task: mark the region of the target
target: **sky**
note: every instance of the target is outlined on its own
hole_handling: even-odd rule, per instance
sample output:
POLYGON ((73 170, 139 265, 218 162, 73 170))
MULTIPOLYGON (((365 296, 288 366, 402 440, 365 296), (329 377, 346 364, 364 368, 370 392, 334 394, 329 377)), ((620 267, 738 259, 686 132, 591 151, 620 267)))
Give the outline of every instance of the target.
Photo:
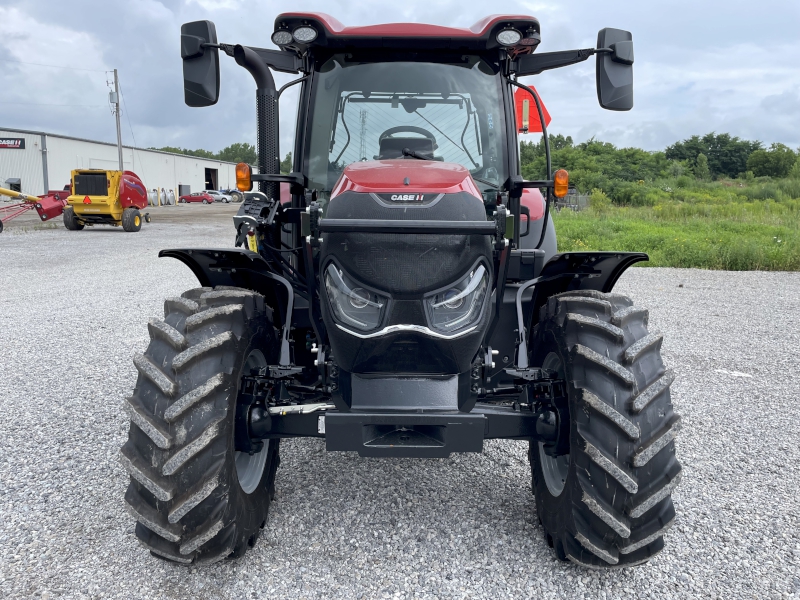
MULTIPOLYGON (((550 132, 572 136, 576 142, 591 138, 655 151, 695 134, 726 132, 742 138, 800 148, 800 0, 610 0, 524 0, 406 0, 390 2, 379 0, 256 0, 0 0, 0 19, 4 33, 0 38, 0 127, 36 130, 110 142, 116 141, 115 124, 108 102, 108 70, 118 69, 124 100, 122 122, 123 143, 146 147, 174 146, 215 151, 236 142, 255 143, 255 88, 251 76, 226 55, 221 56, 221 95, 217 105, 196 110, 184 105, 179 40, 181 23, 202 19, 215 21, 219 41, 275 49, 270 40, 275 17, 283 11, 324 11, 349 26, 388 22, 421 22, 466 28, 490 13, 528 14, 539 18, 543 37, 538 52, 594 47, 598 29, 612 27, 632 31, 635 49, 634 82, 635 108, 629 112, 604 111, 597 104, 593 60, 521 80, 535 85, 552 116, 550 132)), ((291 150, 298 88, 291 88, 281 98, 281 153, 291 150)), ((291 75, 275 74, 278 85, 291 80, 291 75)))

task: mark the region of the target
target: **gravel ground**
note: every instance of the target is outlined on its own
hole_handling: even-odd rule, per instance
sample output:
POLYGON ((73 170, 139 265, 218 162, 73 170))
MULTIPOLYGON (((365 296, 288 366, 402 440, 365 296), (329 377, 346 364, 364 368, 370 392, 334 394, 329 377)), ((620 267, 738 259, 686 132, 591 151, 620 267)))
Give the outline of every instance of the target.
POLYGON ((8 231, 0 237, 0 596, 4 598, 365 598, 423 597, 632 598, 800 598, 800 475, 797 424, 800 420, 800 273, 732 273, 669 269, 631 269, 617 287, 651 310, 651 324, 666 333, 665 358, 678 374, 672 400, 685 420, 677 451, 684 467, 684 481, 674 494, 679 521, 667 536, 667 549, 644 567, 603 572, 588 571, 554 559, 537 524, 524 443, 510 441, 487 442, 483 455, 460 455, 444 460, 378 460, 324 452, 324 441, 284 441, 276 498, 265 535, 243 560, 190 570, 154 559, 138 545, 122 499, 128 478, 116 459, 128 427, 120 402, 132 389, 136 375, 130 357, 147 346, 146 319, 162 314, 162 299, 197 285, 189 271, 175 260, 155 258, 160 247, 230 246, 232 226, 226 216, 215 222, 177 224, 156 220, 135 236, 116 229, 8 231))

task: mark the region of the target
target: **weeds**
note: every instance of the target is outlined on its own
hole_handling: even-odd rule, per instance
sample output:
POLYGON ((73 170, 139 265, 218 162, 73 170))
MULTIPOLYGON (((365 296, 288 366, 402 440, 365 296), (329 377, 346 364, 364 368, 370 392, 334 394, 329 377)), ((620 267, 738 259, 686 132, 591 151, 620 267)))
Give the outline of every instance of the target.
POLYGON ((578 213, 566 211, 553 215, 560 251, 613 250, 647 252, 651 261, 642 265, 730 270, 771 270, 800 271, 800 199, 786 202, 728 204, 724 205, 668 204, 651 207, 618 207, 599 211, 592 209, 578 213))

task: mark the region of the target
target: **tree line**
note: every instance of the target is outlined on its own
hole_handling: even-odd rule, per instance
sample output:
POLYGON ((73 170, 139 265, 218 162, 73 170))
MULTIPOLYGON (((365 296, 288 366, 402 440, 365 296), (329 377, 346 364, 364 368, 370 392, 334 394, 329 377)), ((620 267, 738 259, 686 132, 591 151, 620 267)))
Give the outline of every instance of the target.
POLYGON ((242 162, 252 165, 257 165, 257 151, 254 145, 246 143, 234 143, 215 153, 207 150, 201 149, 192 150, 184 148, 168 146, 157 148, 152 147, 148 149, 172 153, 185 155, 214 160, 237 163, 242 162))
MULTIPOLYGON (((253 166, 257 165, 258 161, 257 151, 255 146, 247 143, 235 143, 215 153, 202 149, 192 150, 184 148, 167 146, 159 148, 152 147, 148 149, 209 159, 235 163, 244 162, 253 166)), ((281 173, 288 174, 292 169, 292 154, 290 151, 280 163, 280 169, 281 173)))
MULTIPOLYGON (((570 173, 570 180, 579 189, 587 191, 597 188, 607 190, 615 187, 614 182, 650 182, 659 179, 689 176, 701 181, 710 181, 724 178, 743 179, 763 177, 778 178, 793 177, 800 178, 800 149, 796 152, 784 144, 773 143, 767 149, 762 142, 744 140, 726 133, 718 134, 712 132, 703 136, 695 135, 667 147, 664 151, 650 152, 636 148, 618 148, 612 144, 592 139, 575 145, 572 137, 559 134, 549 136, 554 168, 566 168, 570 173)), ((254 145, 246 143, 234 143, 215 153, 202 149, 193 150, 168 146, 150 149, 229 162, 257 165, 257 151, 254 145)), ((520 142, 520 156, 523 176, 529 179, 539 179, 545 176, 544 139, 534 142, 520 142)), ((293 166, 290 152, 281 162, 281 172, 288 173, 293 166)))
MULTIPOLYGON (((760 177, 783 178, 790 176, 800 178, 800 149, 796 152, 784 144, 774 143, 767 149, 761 142, 744 140, 726 133, 721 134, 711 133, 702 136, 696 135, 667 147, 664 151, 650 152, 636 148, 618 148, 612 144, 592 139, 576 145, 570 136, 549 135, 554 168, 566 168, 570 173, 570 181, 581 190, 612 189, 619 182, 652 182, 660 179, 690 177, 703 181, 725 179, 751 179, 760 177)), ((542 178, 545 174, 544 139, 534 142, 521 142, 520 155, 523 175, 528 179, 542 178)))

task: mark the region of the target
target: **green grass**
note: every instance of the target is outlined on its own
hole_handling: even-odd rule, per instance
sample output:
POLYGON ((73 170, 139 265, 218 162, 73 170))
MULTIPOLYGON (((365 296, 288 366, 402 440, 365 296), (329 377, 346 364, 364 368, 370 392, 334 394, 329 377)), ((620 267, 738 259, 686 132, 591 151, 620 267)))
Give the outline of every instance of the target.
POLYGON ((673 202, 647 207, 620 207, 612 205, 601 210, 590 209, 579 213, 565 210, 553 215, 558 238, 559 251, 613 250, 647 252, 651 260, 642 266, 677 267, 734 270, 800 271, 800 200, 755 202, 699 203, 673 202))
MULTIPOLYGON (((759 144, 740 140, 724 134, 686 139, 663 152, 649 152, 634 148, 621 148, 593 139, 575 145, 570 137, 550 136, 553 167, 569 170, 571 186, 590 197, 588 210, 578 213, 566 210, 554 215, 560 251, 617 250, 647 252, 652 260, 641 265, 734 270, 775 270, 800 271, 800 154, 783 147, 779 158, 794 159, 793 165, 775 163, 768 169, 745 170, 750 155, 759 144), (680 151, 707 145, 713 156, 696 154, 684 159, 675 158, 680 151)), ((522 174, 528 179, 541 179, 545 172, 544 144, 521 143, 520 152, 522 174)))

